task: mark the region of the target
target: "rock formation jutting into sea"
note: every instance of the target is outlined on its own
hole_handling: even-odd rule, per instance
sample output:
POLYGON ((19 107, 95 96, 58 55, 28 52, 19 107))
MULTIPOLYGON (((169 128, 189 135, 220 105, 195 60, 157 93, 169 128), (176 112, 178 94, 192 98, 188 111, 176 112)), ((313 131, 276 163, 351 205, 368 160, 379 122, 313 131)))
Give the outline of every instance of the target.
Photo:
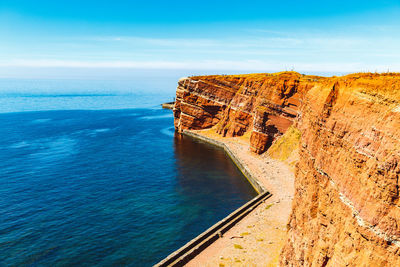
POLYGON ((174 111, 176 131, 212 128, 223 137, 248 136, 251 151, 258 154, 271 153, 270 148, 279 143, 281 149, 293 145, 289 135, 298 134, 299 138, 293 153, 298 153, 293 161, 295 176, 295 191, 290 218, 287 224, 287 240, 281 252, 279 261, 281 266, 400 266, 400 211, 399 188, 400 162, 400 74, 390 73, 379 74, 359 73, 336 77, 324 77, 305 75, 294 72, 267 74, 196 76, 179 80, 174 111))

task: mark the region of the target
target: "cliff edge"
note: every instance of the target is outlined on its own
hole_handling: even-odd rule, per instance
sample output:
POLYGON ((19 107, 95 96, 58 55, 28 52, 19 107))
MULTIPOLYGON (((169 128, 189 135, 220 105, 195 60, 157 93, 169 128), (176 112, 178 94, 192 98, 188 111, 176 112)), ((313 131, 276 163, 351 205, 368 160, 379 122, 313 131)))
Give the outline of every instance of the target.
MULTIPOLYGON (((284 266, 360 266, 400 266, 400 209, 399 190, 400 154, 400 74, 383 74, 359 73, 338 77, 323 77, 304 75, 294 72, 283 72, 271 74, 265 74, 199 76, 179 79, 174 112, 176 131, 212 128, 223 137, 247 136, 253 153, 288 154, 293 150, 299 154, 295 157, 295 193, 288 225, 288 239, 280 255, 280 263, 284 266)), ((285 155, 285 160, 292 155, 285 155)))

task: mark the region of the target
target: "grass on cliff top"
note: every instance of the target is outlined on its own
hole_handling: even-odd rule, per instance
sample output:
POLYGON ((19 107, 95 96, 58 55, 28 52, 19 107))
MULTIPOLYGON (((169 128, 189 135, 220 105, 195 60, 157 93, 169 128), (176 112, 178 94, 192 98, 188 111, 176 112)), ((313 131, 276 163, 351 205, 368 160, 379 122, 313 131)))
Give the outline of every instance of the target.
POLYGON ((400 73, 396 72, 384 72, 380 73, 374 72, 376 73, 368 72, 361 72, 342 75, 336 76, 324 76, 310 75, 302 74, 298 72, 294 71, 280 71, 282 72, 268 73, 258 73, 236 74, 225 74, 203 75, 194 75, 189 77, 193 79, 208 78, 233 77, 238 78, 261 78, 277 76, 300 76, 306 78, 364 78, 371 79, 381 78, 385 79, 390 78, 400 78, 400 73))
POLYGON ((243 249, 243 247, 242 246, 238 244, 234 244, 234 248, 239 249, 243 249))
MULTIPOLYGON (((276 140, 268 150, 268 155, 273 158, 283 161, 287 161, 289 158, 293 157, 293 152, 297 152, 301 135, 300 131, 296 128, 294 126, 290 126, 283 136, 276 140)), ((296 163, 294 162, 289 162, 291 166, 292 164, 290 163, 296 163)))
POLYGON ((233 74, 227 75, 227 74, 207 75, 193 76, 189 76, 190 78, 195 80, 199 79, 216 78, 222 78, 224 77, 229 78, 227 77, 234 78, 253 78, 253 79, 269 77, 276 76, 283 76, 287 75, 292 76, 299 76, 303 75, 299 73, 294 71, 281 71, 283 72, 267 73, 259 73, 239 74, 233 74))

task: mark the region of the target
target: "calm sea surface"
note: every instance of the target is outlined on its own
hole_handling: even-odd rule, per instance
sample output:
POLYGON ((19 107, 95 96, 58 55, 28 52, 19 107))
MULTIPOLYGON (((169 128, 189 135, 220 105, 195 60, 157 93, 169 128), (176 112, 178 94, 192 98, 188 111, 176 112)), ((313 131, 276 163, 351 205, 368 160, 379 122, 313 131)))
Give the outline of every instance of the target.
POLYGON ((172 111, 160 109, 158 103, 170 100, 171 94, 141 94, 124 95, 25 95, 7 95, 0 97, 0 266, 17 266, 26 265, 37 266, 96 265, 151 266, 256 195, 241 173, 220 149, 185 138, 174 136, 172 111))

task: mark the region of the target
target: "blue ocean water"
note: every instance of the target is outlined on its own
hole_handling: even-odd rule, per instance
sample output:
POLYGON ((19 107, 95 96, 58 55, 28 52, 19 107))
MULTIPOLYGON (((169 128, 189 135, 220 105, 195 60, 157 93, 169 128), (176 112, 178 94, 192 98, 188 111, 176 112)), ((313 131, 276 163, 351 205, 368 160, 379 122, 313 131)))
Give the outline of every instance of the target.
POLYGON ((174 134, 172 111, 159 108, 158 101, 169 100, 167 94, 132 95, 49 95, 45 96, 11 95, 0 97, 0 193, 0 266, 68 266, 72 265, 121 266, 151 266, 256 195, 241 173, 220 149, 174 134))

